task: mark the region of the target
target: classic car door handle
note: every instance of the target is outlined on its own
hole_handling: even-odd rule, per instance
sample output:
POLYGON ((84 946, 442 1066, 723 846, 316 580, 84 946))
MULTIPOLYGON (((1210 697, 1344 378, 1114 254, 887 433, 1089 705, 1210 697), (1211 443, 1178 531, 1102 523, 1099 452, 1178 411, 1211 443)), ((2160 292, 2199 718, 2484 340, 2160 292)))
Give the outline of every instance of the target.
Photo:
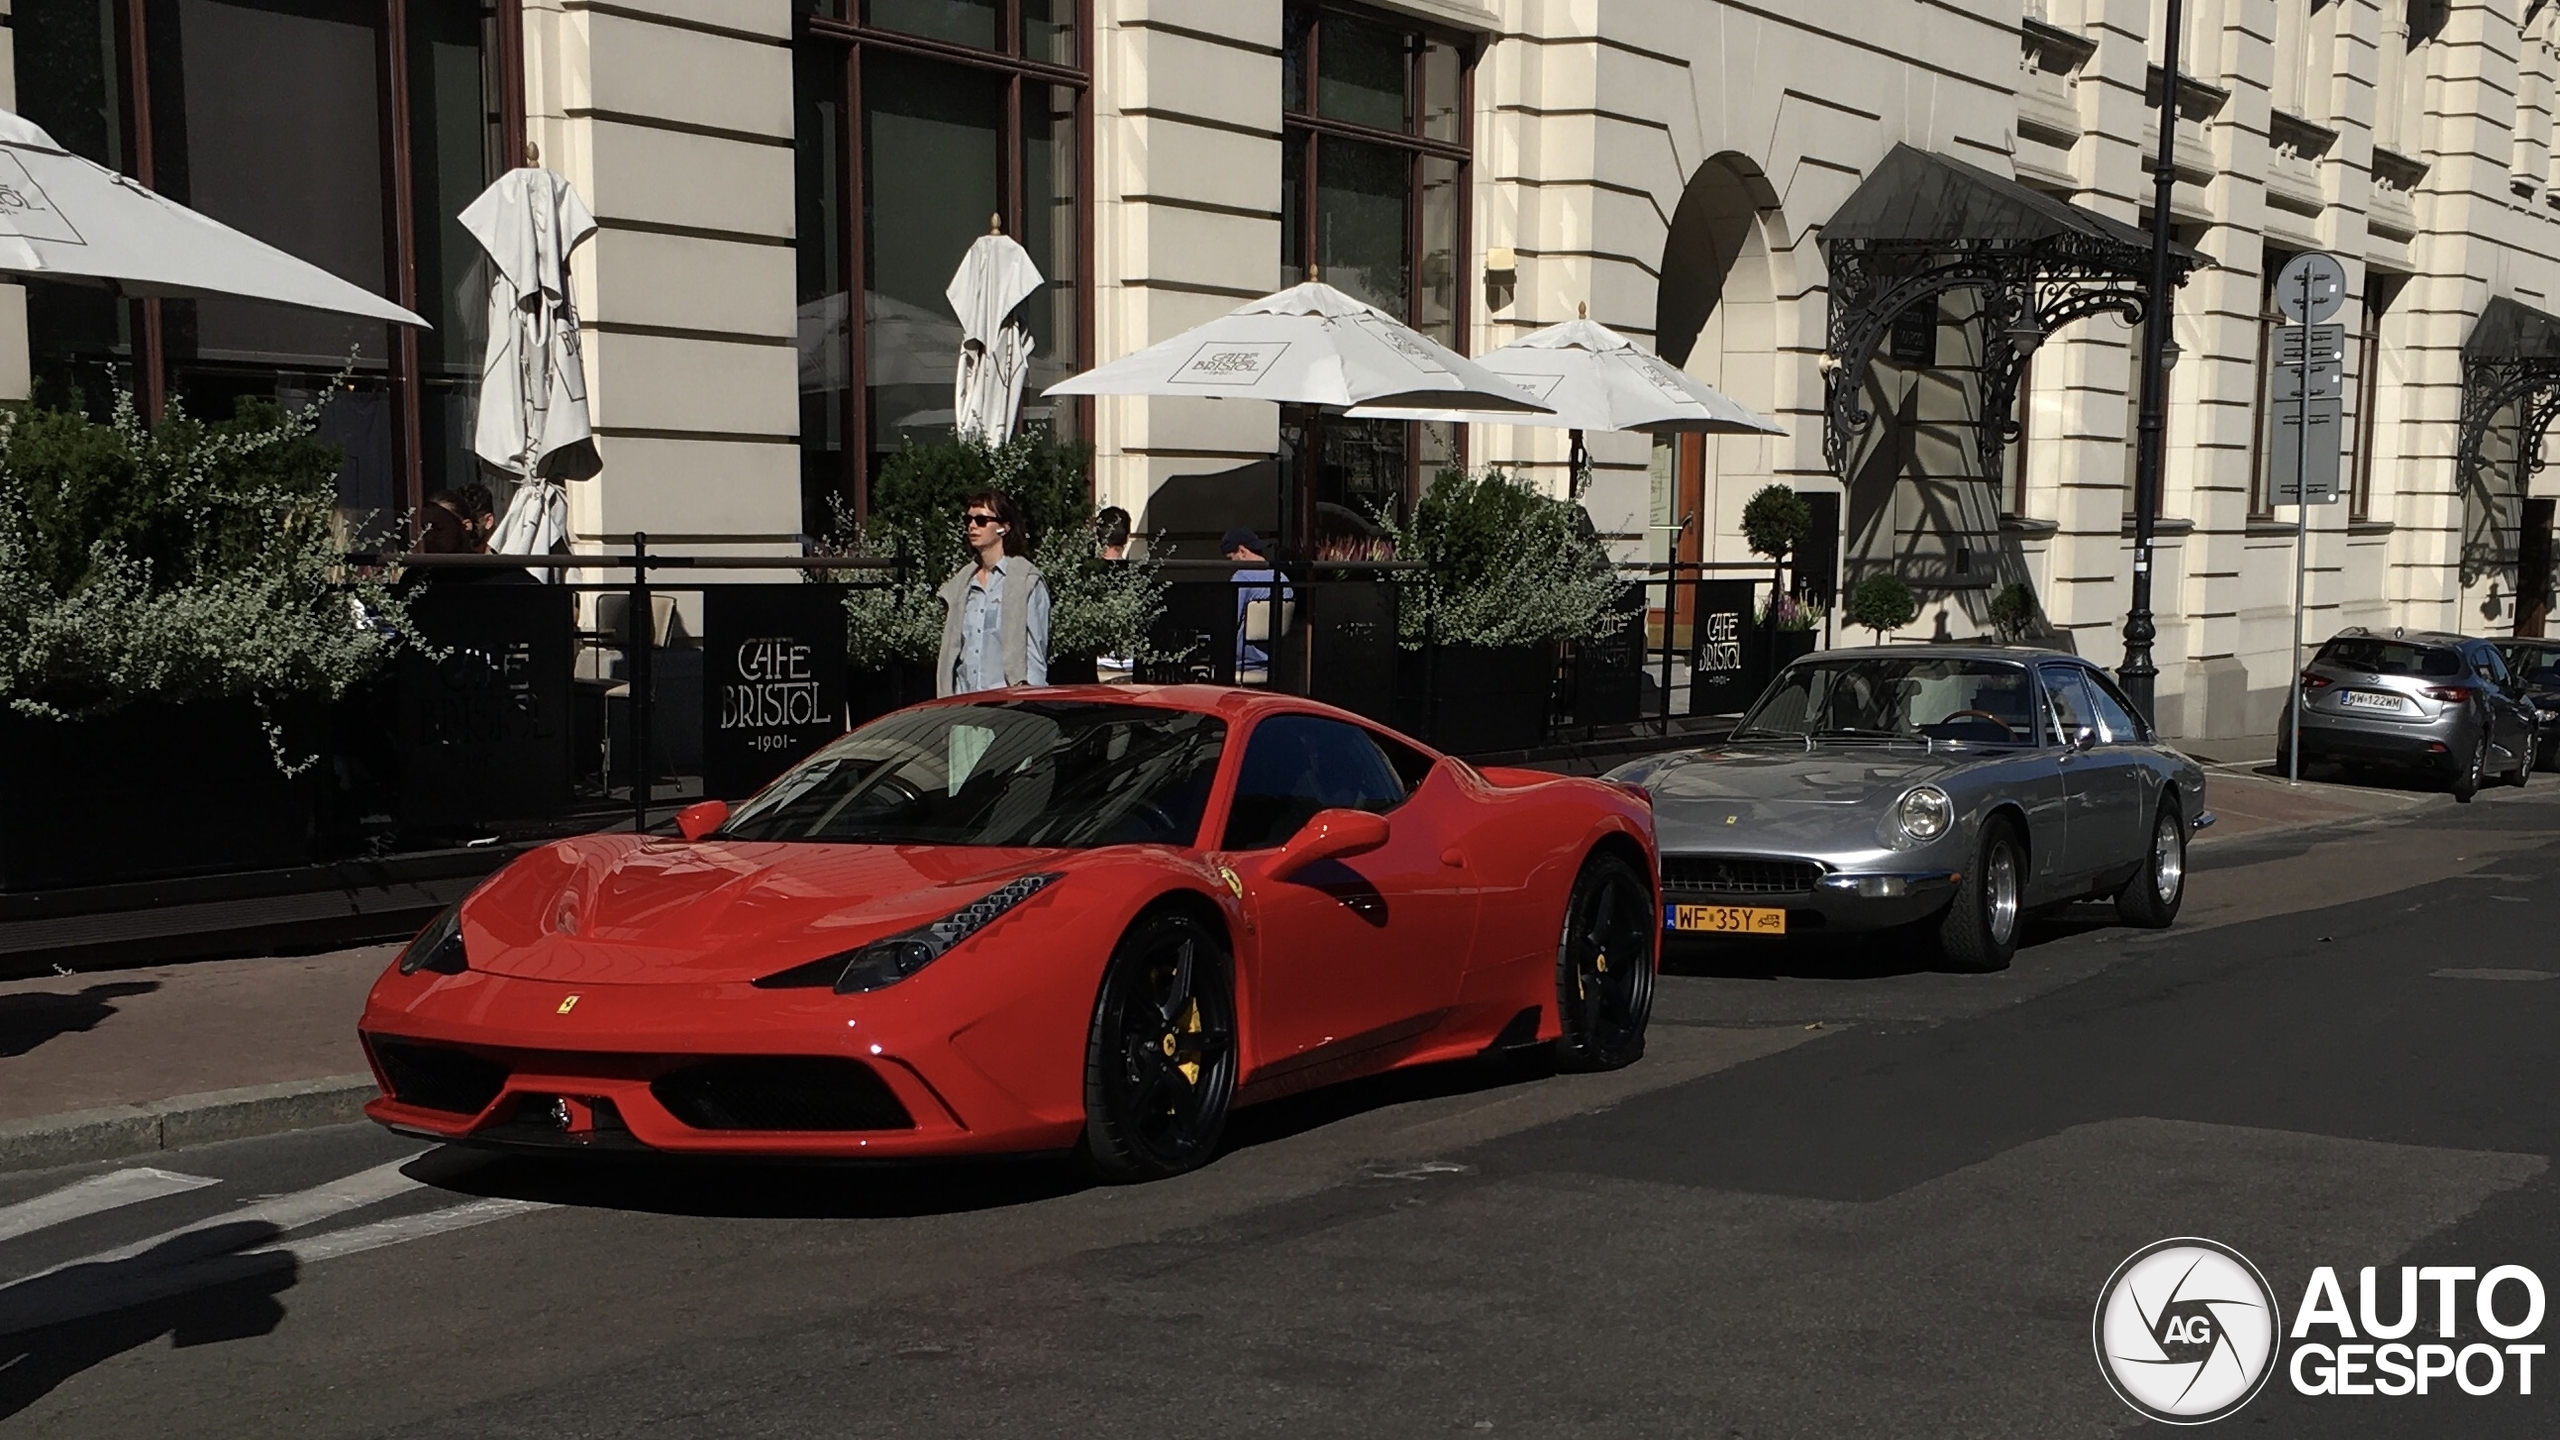
POLYGON ((1455 846, 1444 849, 1440 858, 1444 866, 1455 868, 1464 868, 1466 862, 1463 852, 1455 846))

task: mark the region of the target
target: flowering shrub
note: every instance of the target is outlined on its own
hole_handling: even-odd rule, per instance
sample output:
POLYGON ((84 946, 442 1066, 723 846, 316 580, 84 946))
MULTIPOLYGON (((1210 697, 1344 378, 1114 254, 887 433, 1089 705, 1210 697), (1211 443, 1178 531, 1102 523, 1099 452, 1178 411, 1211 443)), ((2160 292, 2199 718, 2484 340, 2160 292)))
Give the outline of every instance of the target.
POLYGON ((1807 632, 1819 628, 1822 622, 1823 610, 1794 594, 1780 593, 1761 609, 1759 618, 1762 625, 1783 632, 1807 632))
POLYGON ((1422 562, 1425 571, 1406 590, 1399 608, 1401 639, 1408 648, 1418 648, 1428 633, 1442 643, 1506 646, 1554 640, 1599 638, 1615 632, 1627 619, 1616 603, 1624 589, 1611 557, 1578 504, 1553 498, 1494 469, 1477 476, 1446 469, 1437 477, 1406 524, 1381 516, 1397 558, 1422 562))
POLYGON ((262 706, 296 697, 337 697, 384 662, 407 622, 402 607, 376 578, 344 575, 333 526, 340 449, 315 437, 317 406, 289 412, 267 400, 243 400, 232 420, 206 423, 172 409, 157 425, 144 426, 126 395, 103 425, 75 412, 26 407, 0 409, 0 700, 21 714, 58 719, 101 713, 137 700, 251 699, 262 706))
POLYGON ((960 522, 963 497, 978 489, 997 489, 1014 499, 1032 539, 1031 558, 1042 572, 1051 593, 1050 657, 1101 655, 1144 656, 1147 633, 1164 609, 1163 588, 1152 561, 1104 562, 1095 546, 1088 451, 1034 434, 1022 434, 997 447, 971 436, 930 444, 908 444, 889 458, 872 485, 870 516, 838 541, 844 553, 902 562, 903 569, 882 582, 847 590, 848 660, 858 670, 937 660, 946 616, 937 589, 971 558, 960 522))

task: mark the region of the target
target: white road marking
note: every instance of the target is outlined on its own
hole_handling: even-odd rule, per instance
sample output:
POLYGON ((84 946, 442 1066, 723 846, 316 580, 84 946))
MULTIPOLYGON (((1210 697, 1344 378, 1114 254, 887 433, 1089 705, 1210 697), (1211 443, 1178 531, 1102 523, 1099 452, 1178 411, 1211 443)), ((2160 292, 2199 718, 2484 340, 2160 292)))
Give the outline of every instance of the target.
POLYGON ((78 1266, 110 1265, 161 1251, 158 1264, 173 1265, 238 1249, 245 1243, 271 1240, 275 1235, 422 1188, 424 1184, 401 1173, 413 1154, 295 1194, 235 1209, 122 1246, 58 1265, 27 1278, 36 1279, 78 1266), (263 1233, 248 1235, 229 1233, 242 1226, 263 1227, 263 1233))
POLYGON ((198 1189, 219 1183, 216 1179, 149 1168, 130 1168, 93 1176, 35 1198, 0 1209, 0 1243, 35 1231, 113 1209, 198 1189))
POLYGON ((337 1258, 557 1207, 553 1203, 497 1198, 489 1198, 430 1212, 379 1221, 245 1252, 252 1255, 284 1252, 307 1264, 337 1258))
POLYGON ((552 1203, 488 1197, 420 1214, 396 1217, 306 1237, 272 1240, 272 1231, 292 1229, 423 1187, 396 1172, 403 1160, 54 1268, 0 1289, 0 1337, 128 1310, 227 1285, 259 1286, 272 1294, 291 1288, 301 1267, 553 1208, 552 1203), (269 1226, 269 1234, 252 1237, 224 1231, 244 1223, 269 1226), (235 1248, 254 1239, 265 1241, 247 1249, 235 1248))

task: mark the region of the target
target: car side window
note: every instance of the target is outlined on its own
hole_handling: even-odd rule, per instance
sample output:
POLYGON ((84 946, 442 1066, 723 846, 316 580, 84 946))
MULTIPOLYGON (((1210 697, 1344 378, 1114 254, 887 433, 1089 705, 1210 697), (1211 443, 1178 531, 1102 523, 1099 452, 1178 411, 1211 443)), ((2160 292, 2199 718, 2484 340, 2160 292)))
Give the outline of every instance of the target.
POLYGON ((1383 813, 1403 803, 1410 790, 1373 737, 1358 726, 1313 715, 1275 715, 1258 722, 1248 739, 1226 825, 1223 848, 1234 850, 1262 849, 1282 845, 1321 809, 1346 808, 1383 813))
POLYGON ((2074 666, 2047 666, 2039 670, 2050 705, 2051 722, 2054 728, 2048 742, 2069 745, 2081 731, 2095 729, 2093 709, 2074 666))
POLYGON ((2482 645, 2475 649, 2472 656, 2476 673, 2482 678, 2503 687, 2509 683, 2509 675, 2503 658, 2493 646, 2482 645))
POLYGON ((2112 744, 2144 744, 2148 739, 2145 729, 2133 711, 2131 704, 2103 673, 2082 669, 2078 675, 2094 708, 2105 742, 2112 744))

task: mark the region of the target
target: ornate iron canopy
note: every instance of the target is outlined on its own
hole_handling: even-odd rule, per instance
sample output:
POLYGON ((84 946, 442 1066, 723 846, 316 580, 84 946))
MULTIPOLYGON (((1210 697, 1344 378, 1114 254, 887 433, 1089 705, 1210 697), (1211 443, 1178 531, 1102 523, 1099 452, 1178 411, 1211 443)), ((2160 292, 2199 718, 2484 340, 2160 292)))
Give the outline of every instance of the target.
MULTIPOLYGON (((1951 290, 1972 289, 1981 295, 1984 336, 1982 418, 1976 437, 1983 476, 1995 477, 2019 428, 2012 412, 2027 358, 2042 339, 2076 320, 2111 311, 2138 323, 2146 311, 2151 244, 2147 233, 1957 160, 1897 144, 1826 226, 1821 239, 1830 275, 1825 431, 1826 460, 1845 479, 1852 446, 1874 419, 1861 400, 1875 354, 1900 313, 1951 290)), ((2183 246, 2172 256, 2178 284, 2201 260, 2183 246)))
POLYGON ((2491 297, 2463 347, 2463 400, 2458 455, 2458 479, 2465 493, 2482 483, 2484 445, 2498 415, 2511 403, 2520 408, 2519 479, 2543 469, 2540 441, 2560 411, 2560 318, 2505 297, 2491 297))

